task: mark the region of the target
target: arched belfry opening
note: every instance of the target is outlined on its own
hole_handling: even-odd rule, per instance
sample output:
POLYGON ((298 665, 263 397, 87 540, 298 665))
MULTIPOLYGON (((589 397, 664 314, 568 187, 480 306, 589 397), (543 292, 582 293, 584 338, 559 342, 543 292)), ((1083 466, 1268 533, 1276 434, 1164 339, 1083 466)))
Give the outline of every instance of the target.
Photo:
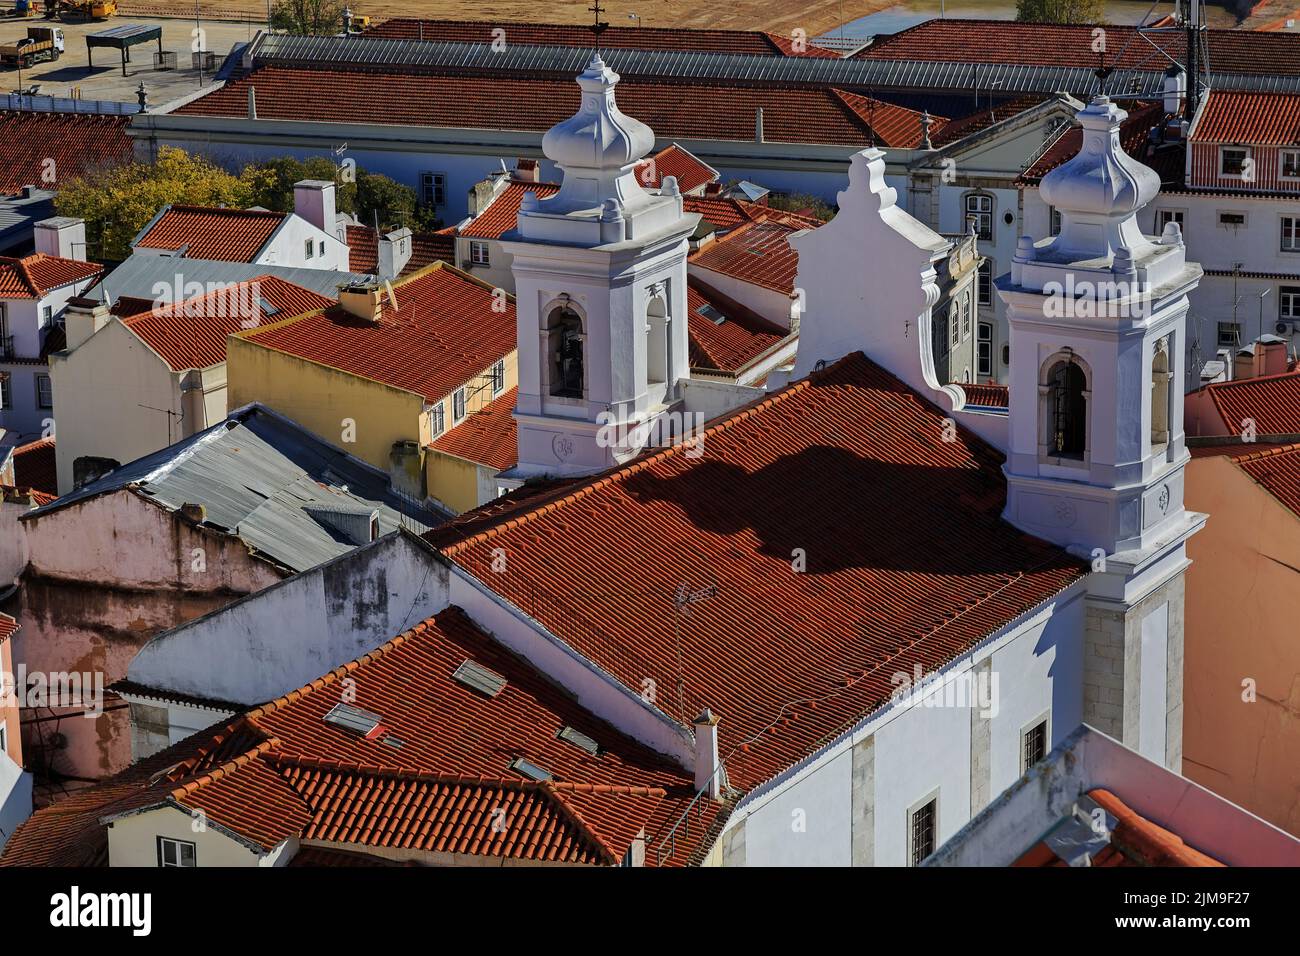
POLYGON ((647 355, 647 384, 665 384, 669 378, 669 346, 667 305, 662 295, 656 295, 650 302, 647 310, 646 331, 647 355))
POLYGON ((1151 371, 1151 430, 1150 441, 1154 451, 1168 444, 1169 439, 1171 411, 1171 383, 1169 341, 1167 335, 1154 343, 1151 371))
POLYGON ((557 397, 574 398, 583 398, 585 385, 584 358, 584 336, 582 318, 567 304, 552 308, 547 319, 547 332, 550 394, 557 397))
POLYGON ((1067 354, 1048 363, 1046 374, 1042 381, 1045 441, 1047 454, 1051 457, 1083 460, 1087 453, 1088 434, 1087 421, 1088 375, 1083 367, 1072 354, 1067 354))

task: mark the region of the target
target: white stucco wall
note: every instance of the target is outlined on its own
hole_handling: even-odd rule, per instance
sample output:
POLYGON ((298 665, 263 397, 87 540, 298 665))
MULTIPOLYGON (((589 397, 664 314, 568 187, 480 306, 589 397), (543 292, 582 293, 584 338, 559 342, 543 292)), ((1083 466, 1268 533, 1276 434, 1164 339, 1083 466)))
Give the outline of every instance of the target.
POLYGON ((203 827, 201 821, 178 808, 168 806, 112 820, 108 827, 109 866, 114 867, 158 867, 157 837, 162 836, 195 844, 195 862, 197 867, 273 867, 286 865, 296 851, 297 839, 286 841, 267 853, 259 853, 212 827, 203 827))

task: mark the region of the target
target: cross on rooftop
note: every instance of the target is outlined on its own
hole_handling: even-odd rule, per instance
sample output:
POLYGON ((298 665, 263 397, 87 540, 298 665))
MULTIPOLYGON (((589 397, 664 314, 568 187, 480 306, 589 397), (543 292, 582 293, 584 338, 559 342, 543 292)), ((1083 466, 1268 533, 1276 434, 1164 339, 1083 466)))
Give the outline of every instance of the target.
POLYGON ((1106 81, 1113 71, 1113 66, 1108 67, 1105 62, 1105 51, 1103 50, 1098 52, 1099 60, 1099 66, 1094 72, 1098 80, 1098 91, 1099 95, 1106 95, 1106 81))
POLYGON ((593 0, 593 6, 586 9, 594 14, 594 21, 590 28, 595 38, 597 48, 599 45, 599 36, 609 26, 608 22, 602 21, 600 18, 601 13, 606 12, 606 8, 602 7, 599 0, 593 0))

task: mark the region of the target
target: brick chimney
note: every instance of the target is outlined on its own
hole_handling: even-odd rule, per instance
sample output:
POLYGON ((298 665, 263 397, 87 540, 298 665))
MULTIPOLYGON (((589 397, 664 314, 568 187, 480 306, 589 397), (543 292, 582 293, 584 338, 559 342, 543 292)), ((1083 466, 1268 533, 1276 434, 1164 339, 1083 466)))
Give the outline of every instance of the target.
POLYGON ((79 218, 55 217, 36 223, 34 228, 35 252, 51 256, 84 261, 86 249, 85 236, 85 221, 79 218))
POLYGON ((1233 379, 1243 379, 1284 373, 1288 370, 1289 352, 1286 340, 1272 334, 1265 334, 1249 346, 1238 351, 1234 357, 1233 372, 1233 379))

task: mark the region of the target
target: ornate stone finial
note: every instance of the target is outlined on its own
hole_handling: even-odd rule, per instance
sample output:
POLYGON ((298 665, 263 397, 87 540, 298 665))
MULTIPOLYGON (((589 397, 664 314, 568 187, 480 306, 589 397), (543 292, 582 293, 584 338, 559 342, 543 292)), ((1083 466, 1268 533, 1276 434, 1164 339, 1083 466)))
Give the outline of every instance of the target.
POLYGON ((933 120, 927 110, 922 112, 920 120, 922 138, 920 148, 925 149, 932 149, 933 147, 930 137, 930 130, 933 124, 933 120))
POLYGON ((662 195, 669 196, 678 196, 681 194, 677 178, 674 176, 668 176, 663 179, 660 190, 662 195))

